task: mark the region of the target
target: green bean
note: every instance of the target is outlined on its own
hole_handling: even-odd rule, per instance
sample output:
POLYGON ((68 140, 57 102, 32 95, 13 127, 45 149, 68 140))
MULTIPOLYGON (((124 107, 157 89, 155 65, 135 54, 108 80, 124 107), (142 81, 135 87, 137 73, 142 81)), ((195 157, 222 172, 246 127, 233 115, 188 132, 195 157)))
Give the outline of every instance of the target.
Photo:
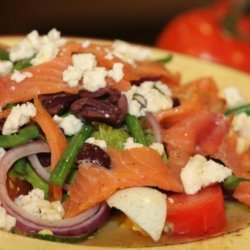
POLYGON ((248 114, 249 116, 250 114, 250 104, 246 104, 235 108, 229 109, 225 112, 225 115, 236 114, 236 115, 244 112, 248 114))
POLYGON ((13 70, 17 70, 18 71, 23 69, 28 68, 32 66, 31 61, 31 59, 34 57, 29 57, 31 58, 26 58, 19 61, 14 64, 13 70))
POLYGON ((36 172, 32 167, 25 159, 26 158, 23 158, 19 160, 15 162, 15 163, 11 169, 9 175, 10 173, 10 175, 22 180, 25 180, 30 183, 33 187, 34 188, 38 188, 44 191, 46 199, 48 197, 49 191, 49 187, 48 183, 43 180, 36 172))
POLYGON ((92 126, 88 125, 84 125, 80 131, 75 135, 71 139, 69 144, 62 157, 56 166, 50 177, 50 183, 52 183, 58 186, 61 186, 65 181, 73 165, 75 159, 83 145, 86 139, 91 135, 92 131, 92 126))
POLYGON ((9 53, 5 50, 0 48, 0 60, 9 60, 9 53))
POLYGON ((146 146, 147 144, 146 138, 142 127, 140 122, 138 118, 132 115, 128 114, 126 117, 125 121, 128 128, 129 133, 132 135, 135 140, 135 142, 142 144, 146 146))
POLYGON ((39 130, 37 126, 33 125, 26 127, 19 130, 18 134, 10 135, 0 135, 0 147, 6 148, 10 148, 27 143, 29 141, 32 139, 37 138, 39 135, 39 130))
POLYGON ((238 185, 240 182, 245 181, 246 181, 245 179, 232 175, 228 177, 224 180, 223 184, 224 188, 230 191, 230 190, 234 190, 238 185))
POLYGON ((170 55, 164 57, 156 60, 156 62, 163 63, 164 63, 164 64, 169 62, 173 59, 173 55, 170 54, 170 55))

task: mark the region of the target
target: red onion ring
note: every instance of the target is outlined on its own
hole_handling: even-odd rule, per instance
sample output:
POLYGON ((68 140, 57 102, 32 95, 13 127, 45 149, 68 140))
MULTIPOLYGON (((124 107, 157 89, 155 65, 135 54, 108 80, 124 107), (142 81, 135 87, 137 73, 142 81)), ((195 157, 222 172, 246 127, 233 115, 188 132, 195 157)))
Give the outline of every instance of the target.
MULTIPOLYGON (((28 156, 28 158, 32 166, 40 177, 44 180, 48 182, 49 182, 50 174, 50 173, 46 171, 46 170, 41 164, 36 154, 35 154, 28 156)), ((68 184, 64 184, 63 187, 64 190, 68 191, 69 187, 69 185, 68 184)))
POLYGON ((49 148, 47 144, 41 141, 34 141, 9 150, 3 157, 0 162, 0 196, 1 202, 9 214, 15 217, 17 221, 16 226, 22 230, 29 233, 35 233, 43 229, 47 229, 51 230, 54 234, 59 235, 77 236, 78 235, 91 232, 91 231, 96 229, 108 218, 110 209, 105 203, 91 208, 84 212, 74 217, 65 219, 60 221, 51 221, 39 218, 32 215, 28 213, 18 206, 9 198, 8 193, 6 186, 7 174, 9 170, 15 161, 19 159, 33 154, 40 153, 49 152, 49 148))
POLYGON ((150 127, 151 127, 153 131, 155 136, 156 142, 161 143, 162 143, 162 139, 161 128, 159 124, 154 115, 150 112, 146 112, 146 118, 150 125, 150 127))
POLYGON ((34 154, 29 156, 28 157, 28 158, 32 166, 40 177, 44 180, 48 182, 50 177, 50 173, 46 171, 46 170, 41 164, 36 154, 34 154))

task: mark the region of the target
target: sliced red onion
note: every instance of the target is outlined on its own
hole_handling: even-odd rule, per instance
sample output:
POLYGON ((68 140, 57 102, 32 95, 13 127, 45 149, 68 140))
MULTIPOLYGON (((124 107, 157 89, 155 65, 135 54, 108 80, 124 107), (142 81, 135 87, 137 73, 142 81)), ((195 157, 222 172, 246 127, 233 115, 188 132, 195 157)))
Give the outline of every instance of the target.
POLYGON ((149 123, 151 128, 152 128, 153 131, 155 136, 156 142, 161 143, 162 143, 162 139, 161 128, 158 122, 155 117, 151 112, 147 112, 146 114, 146 118, 149 123))
POLYGON ((46 181, 48 182, 50 177, 50 173, 48 172, 47 171, 41 164, 36 154, 34 154, 29 156, 28 157, 28 158, 32 166, 40 177, 46 181))
MULTIPOLYGON (((33 155, 28 156, 28 158, 32 166, 40 177, 44 180, 48 182, 50 177, 50 173, 48 172, 47 171, 41 164, 37 156, 37 154, 33 154, 33 155)), ((69 189, 69 185, 65 184, 63 185, 63 189, 67 191, 69 189)))
POLYGON ((9 198, 8 193, 6 186, 7 174, 9 170, 15 161, 21 158, 34 154, 46 152, 49 152, 49 148, 47 144, 41 141, 34 141, 9 150, 3 157, 0 162, 0 197, 2 205, 4 206, 8 213, 15 217, 17 221, 16 226, 22 230, 28 233, 35 233, 43 229, 47 229, 51 230, 54 234, 59 235, 63 235, 74 236, 90 232, 96 229, 106 220, 109 215, 109 207, 105 203, 91 208, 84 212, 76 216, 71 218, 67 218, 63 220, 53 221, 43 219, 34 216, 26 212, 26 211, 19 207, 9 198))

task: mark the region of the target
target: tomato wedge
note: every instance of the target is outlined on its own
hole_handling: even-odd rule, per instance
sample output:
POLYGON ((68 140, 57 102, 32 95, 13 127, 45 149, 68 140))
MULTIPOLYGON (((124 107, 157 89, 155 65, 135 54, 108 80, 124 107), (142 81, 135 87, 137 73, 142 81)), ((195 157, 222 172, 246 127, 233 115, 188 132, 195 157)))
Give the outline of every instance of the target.
POLYGON ((168 209, 167 222, 172 223, 173 225, 173 234, 183 235, 190 236, 199 236, 215 234, 223 231, 225 227, 226 223, 225 211, 224 206, 224 201, 222 191, 219 185, 214 185, 204 189, 200 191, 194 195, 178 194, 169 195, 168 202, 168 209))
POLYGON ((250 182, 241 182, 236 188, 233 195, 234 198, 247 205, 250 206, 250 182))

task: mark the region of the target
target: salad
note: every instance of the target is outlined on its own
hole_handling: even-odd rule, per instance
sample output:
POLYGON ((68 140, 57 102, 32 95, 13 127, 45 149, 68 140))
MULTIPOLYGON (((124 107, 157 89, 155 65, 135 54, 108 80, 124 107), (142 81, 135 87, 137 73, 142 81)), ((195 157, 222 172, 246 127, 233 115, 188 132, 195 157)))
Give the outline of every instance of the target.
POLYGON ((250 198, 250 147, 250 106, 235 87, 227 87, 221 94, 213 78, 204 78, 182 85, 180 75, 171 73, 164 64, 172 58, 156 58, 154 53, 149 49, 118 40, 108 44, 100 44, 87 40, 79 42, 62 38, 57 30, 53 29, 47 35, 41 36, 34 30, 12 48, 0 44, 0 220, 0 229, 40 239, 65 242, 79 242, 87 240, 108 224, 117 213, 124 215, 118 224, 156 243, 166 236, 182 236, 193 239, 224 234, 228 228, 225 205, 228 200, 241 205, 249 214, 250 198))

